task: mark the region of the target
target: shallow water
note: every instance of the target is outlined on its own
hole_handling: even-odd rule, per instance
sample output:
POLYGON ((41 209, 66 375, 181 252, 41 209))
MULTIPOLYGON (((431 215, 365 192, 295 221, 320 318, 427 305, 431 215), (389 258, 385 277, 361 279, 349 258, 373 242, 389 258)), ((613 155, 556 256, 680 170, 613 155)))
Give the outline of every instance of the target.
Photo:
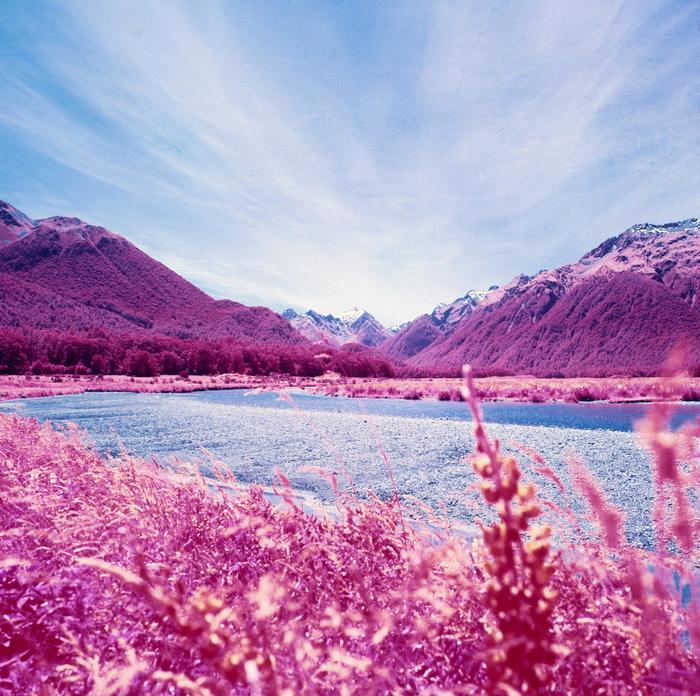
MULTIPOLYGON (((203 449, 232 468, 240 482, 270 484, 277 467, 290 478, 294 486, 327 501, 333 497, 328 485, 316 473, 303 472, 304 467, 319 467, 337 474, 342 485, 349 477, 358 491, 372 490, 384 498, 393 494, 380 446, 387 452, 400 494, 407 500, 411 495, 462 520, 473 521, 478 513, 481 498, 470 487, 477 480, 462 458, 474 448, 466 405, 454 402, 349 399, 295 394, 291 403, 271 393, 252 394, 233 390, 174 394, 95 393, 0 403, 0 412, 13 412, 53 422, 73 421, 86 430, 99 451, 117 453, 121 442, 130 453, 166 460, 171 454, 185 460, 207 461, 203 449)), ((507 450, 517 451, 516 442, 538 451, 566 483, 569 479, 567 461, 578 455, 598 477, 613 502, 627 512, 627 534, 632 542, 647 547, 652 541, 649 513, 653 497, 648 457, 637 445, 632 425, 649 407, 642 404, 541 404, 489 403, 483 406, 491 435, 500 439, 507 450)), ((562 503, 556 487, 529 469, 526 456, 519 458, 545 498, 562 503)), ((685 404, 678 407, 675 422, 700 417, 700 404, 685 404)))

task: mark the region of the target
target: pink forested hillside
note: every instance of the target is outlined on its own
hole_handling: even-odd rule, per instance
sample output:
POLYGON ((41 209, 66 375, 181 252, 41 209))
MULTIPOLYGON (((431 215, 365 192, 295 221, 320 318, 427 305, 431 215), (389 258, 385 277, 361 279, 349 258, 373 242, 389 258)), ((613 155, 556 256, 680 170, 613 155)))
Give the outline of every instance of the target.
MULTIPOLYGON (((250 307, 227 300, 215 300, 173 271, 147 255, 121 236, 75 218, 55 217, 34 222, 25 234, 0 249, 0 325, 28 328, 52 328, 69 331, 79 331, 102 327, 118 331, 153 331, 183 338, 232 338, 262 343, 304 345, 307 341, 279 315, 264 307, 250 307)), ((3 210, 12 219, 29 220, 7 205, 3 210)))
POLYGON ((658 372, 674 345, 683 351, 690 367, 700 363, 700 221, 694 219, 666 225, 636 225, 620 235, 609 239, 584 256, 579 262, 549 271, 543 271, 531 278, 520 276, 507 285, 488 294, 476 309, 448 333, 408 360, 413 366, 455 368, 466 361, 485 371, 540 374, 587 375, 658 372))
POLYGON ((397 360, 404 360, 415 355, 427 347, 444 334, 435 323, 429 314, 420 316, 405 326, 395 335, 386 340, 379 348, 388 356, 397 360))
POLYGON ((488 295, 487 291, 470 290, 467 294, 451 302, 438 305, 431 314, 422 315, 412 321, 402 325, 396 333, 380 345, 380 349, 389 357, 398 361, 403 361, 415 355, 427 347, 437 339, 451 332, 463 319, 471 314, 479 303, 488 295))

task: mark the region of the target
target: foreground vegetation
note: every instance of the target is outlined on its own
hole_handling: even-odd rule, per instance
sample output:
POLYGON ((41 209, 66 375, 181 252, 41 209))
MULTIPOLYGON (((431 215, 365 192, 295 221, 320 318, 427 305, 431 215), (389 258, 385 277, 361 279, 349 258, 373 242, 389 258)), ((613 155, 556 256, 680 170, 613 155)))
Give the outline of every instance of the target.
MULTIPOLYGON (((549 528, 535 524, 546 501, 538 501, 534 485, 522 481, 519 465, 487 437, 476 402, 474 382, 469 377, 462 395, 474 412, 477 449, 470 460, 483 496, 494 512, 477 539, 467 539, 451 531, 450 523, 427 509, 422 520, 397 502, 351 496, 347 483, 321 471, 338 495, 334 510, 306 512, 280 472, 274 489, 280 504, 272 504, 259 488, 242 488, 222 470, 214 481, 183 469, 175 471, 127 457, 106 461, 89 449, 75 429, 61 432, 15 416, 0 416, 0 642, 0 691, 7 693, 135 694, 456 693, 586 693, 597 694, 696 693, 700 677, 699 529, 696 506, 700 477, 697 447, 700 423, 671 434, 667 428, 670 406, 656 404, 638 431, 654 462, 656 554, 644 553, 625 544, 622 515, 608 505, 603 492, 582 465, 573 465, 579 494, 587 503, 599 533, 588 538, 571 510, 554 510, 562 526, 577 530, 575 544, 552 548, 549 528)), ((540 473, 558 483, 558 476, 539 460, 540 473)))

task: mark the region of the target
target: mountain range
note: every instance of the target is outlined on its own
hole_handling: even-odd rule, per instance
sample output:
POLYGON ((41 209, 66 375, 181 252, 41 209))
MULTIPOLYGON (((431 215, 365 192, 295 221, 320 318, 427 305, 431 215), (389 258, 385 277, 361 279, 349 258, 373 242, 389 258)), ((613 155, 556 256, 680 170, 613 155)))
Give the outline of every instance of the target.
MULTIPOLYGON (((450 303, 439 304, 430 314, 425 314, 401 326, 399 331, 380 346, 381 350, 389 357, 397 361, 403 361, 419 353, 445 334, 450 333, 463 319, 471 314, 478 305, 487 295, 488 291, 471 290, 466 294, 450 303)), ((495 290, 498 286, 492 286, 489 291, 495 290)))
POLYGON ((303 314, 298 314, 294 309, 287 309, 282 314, 296 330, 313 343, 325 343, 331 346, 337 346, 354 343, 370 347, 376 347, 388 339, 393 333, 387 329, 366 310, 355 307, 341 314, 337 317, 331 314, 323 315, 313 310, 309 310, 303 314))
POLYGON ((658 372, 674 346, 682 349, 689 364, 700 365, 700 220, 692 219, 666 224, 640 224, 608 239, 582 257, 579 261, 529 276, 519 275, 506 285, 469 293, 398 327, 386 328, 364 309, 354 308, 337 316, 310 311, 300 314, 290 308, 280 315, 264 307, 250 307, 234 301, 214 299, 119 235, 76 218, 58 217, 33 220, 9 204, 0 202, 0 327, 81 333, 100 329, 117 334, 157 334, 185 339, 228 339, 259 346, 291 346, 314 352, 319 348, 368 347, 417 374, 429 372, 452 373, 467 361, 484 373, 555 375, 649 374, 658 372))
MULTIPOLYGON (((294 309, 288 309, 281 313, 299 332, 312 342, 336 346, 354 343, 370 347, 377 347, 385 354, 395 360, 404 360, 426 347, 437 337, 449 331, 464 317, 487 295, 487 291, 470 290, 467 294, 451 302, 438 305, 431 314, 423 315, 412 321, 386 328, 372 315, 366 310, 356 307, 344 312, 337 317, 331 314, 323 315, 313 310, 309 310, 303 314, 298 314, 294 309)), ((490 290, 496 289, 493 285, 490 290)))
POLYGON ((689 365, 700 366, 700 220, 690 219, 662 225, 641 224, 605 241, 575 263, 531 276, 520 275, 501 288, 495 289, 449 331, 436 337, 430 344, 407 359, 407 363, 417 368, 457 369, 466 361, 485 372, 546 375, 650 374, 658 372, 674 347, 682 350, 689 365))

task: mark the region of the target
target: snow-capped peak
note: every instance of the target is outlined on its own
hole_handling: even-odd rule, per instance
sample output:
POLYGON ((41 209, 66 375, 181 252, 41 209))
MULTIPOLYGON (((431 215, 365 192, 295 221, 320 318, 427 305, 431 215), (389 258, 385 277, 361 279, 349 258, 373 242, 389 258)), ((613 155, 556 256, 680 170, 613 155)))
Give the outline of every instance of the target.
POLYGON ((450 303, 442 303, 436 306, 431 315, 433 321, 438 327, 445 328, 454 325, 473 310, 485 297, 489 291, 472 289, 462 296, 450 303))
POLYGON ((690 218, 683 220, 664 224, 644 223, 635 224, 623 234, 632 233, 636 233, 639 235, 654 235, 661 234, 665 232, 675 232, 684 229, 696 229, 700 228, 700 219, 696 218, 690 218))
POLYGON ((397 334, 398 333, 412 323, 413 322, 402 322, 404 323, 395 324, 389 327, 389 331, 393 334, 397 334))
POLYGON ((369 346, 375 346, 388 338, 392 334, 388 330, 363 308, 354 307, 336 316, 331 314, 322 315, 313 310, 309 310, 301 316, 292 310, 287 310, 283 314, 300 333, 313 342, 320 342, 324 341, 333 345, 341 345, 347 343, 357 343, 369 346))
POLYGON ((338 319, 347 324, 352 324, 356 321, 362 316, 367 313, 364 309, 358 307, 354 307, 339 314, 338 319))

